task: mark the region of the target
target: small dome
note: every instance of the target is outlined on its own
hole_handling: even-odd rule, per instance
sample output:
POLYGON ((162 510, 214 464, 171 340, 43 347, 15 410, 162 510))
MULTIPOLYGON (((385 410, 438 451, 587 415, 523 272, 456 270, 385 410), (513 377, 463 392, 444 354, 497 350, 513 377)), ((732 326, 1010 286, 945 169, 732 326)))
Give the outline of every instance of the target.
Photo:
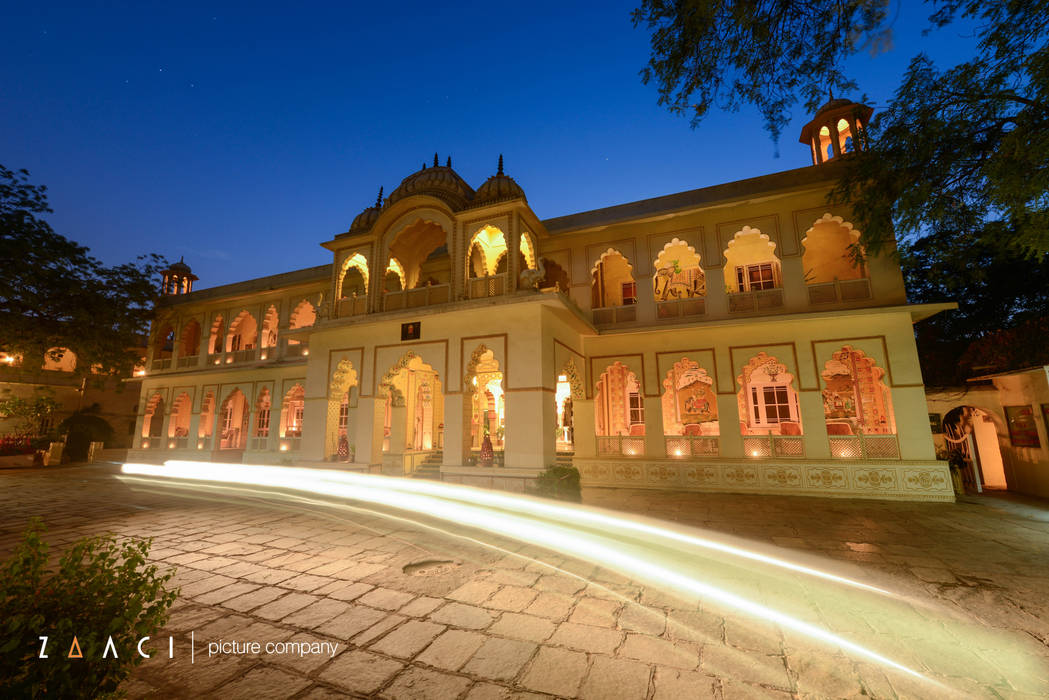
POLYGON ((497 174, 490 177, 476 192, 472 206, 478 206, 517 198, 525 199, 525 194, 522 188, 510 177, 503 173, 503 158, 500 154, 497 174))
POLYGON ((450 206, 453 211, 466 208, 474 197, 474 191, 451 167, 450 162, 444 166, 438 166, 436 155, 434 166, 428 168, 424 165, 423 169, 406 177, 388 198, 387 203, 391 204, 404 198, 415 195, 429 195, 441 200, 450 206))
POLYGON ((177 274, 185 276, 192 276, 192 271, 189 265, 184 262, 184 256, 180 256, 180 260, 170 265, 164 272, 177 274))
POLYGON ((381 186, 376 201, 374 205, 365 209, 355 217, 350 227, 349 231, 357 232, 369 230, 374 224, 380 216, 383 205, 383 189, 381 186))
POLYGON ((816 113, 816 117, 828 111, 859 103, 854 103, 850 100, 842 98, 831 99, 819 108, 816 113))

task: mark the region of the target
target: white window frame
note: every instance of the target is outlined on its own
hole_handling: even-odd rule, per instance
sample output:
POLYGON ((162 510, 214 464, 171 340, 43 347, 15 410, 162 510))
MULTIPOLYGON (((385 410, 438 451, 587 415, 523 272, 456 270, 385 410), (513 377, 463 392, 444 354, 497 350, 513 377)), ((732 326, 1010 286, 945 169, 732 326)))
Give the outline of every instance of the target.
POLYGON ((745 292, 780 288, 781 284, 779 263, 773 261, 765 261, 767 262, 736 266, 737 284, 740 292, 745 292), (771 275, 769 280, 760 279, 758 287, 753 284, 751 275, 755 272, 762 273, 766 267, 771 275), (765 286, 766 282, 770 282, 772 286, 765 286))
POLYGON ((785 422, 800 422, 799 417, 798 399, 796 393, 791 391, 788 383, 768 383, 766 384, 753 384, 749 387, 751 392, 749 398, 751 416, 755 426, 772 426, 779 425, 785 422), (773 406, 782 406, 787 405, 789 416, 785 419, 780 416, 778 410, 775 420, 769 420, 768 409, 773 406), (786 394, 786 403, 772 403, 767 401, 769 391, 774 393, 778 390, 783 390, 786 394))

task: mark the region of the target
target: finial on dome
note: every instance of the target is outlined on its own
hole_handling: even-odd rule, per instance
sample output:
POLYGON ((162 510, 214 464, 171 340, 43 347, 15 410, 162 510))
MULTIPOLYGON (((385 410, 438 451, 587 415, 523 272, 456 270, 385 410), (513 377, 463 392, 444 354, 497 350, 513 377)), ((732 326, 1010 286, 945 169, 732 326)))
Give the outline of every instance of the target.
POLYGON ((451 168, 451 158, 450 154, 447 158, 446 165, 446 167, 451 168))
POLYGON ((383 186, 380 186, 379 192, 377 198, 375 206, 378 208, 381 208, 383 201, 383 186))
POLYGON ((499 156, 498 163, 498 167, 497 174, 499 175, 503 175, 503 156, 501 153, 499 156))
POLYGON ((438 167, 439 163, 437 151, 436 153, 435 151, 433 165, 434 167, 438 167))
POLYGON ((427 167, 426 162, 425 164, 425 160, 422 164, 421 170, 425 170, 427 167))

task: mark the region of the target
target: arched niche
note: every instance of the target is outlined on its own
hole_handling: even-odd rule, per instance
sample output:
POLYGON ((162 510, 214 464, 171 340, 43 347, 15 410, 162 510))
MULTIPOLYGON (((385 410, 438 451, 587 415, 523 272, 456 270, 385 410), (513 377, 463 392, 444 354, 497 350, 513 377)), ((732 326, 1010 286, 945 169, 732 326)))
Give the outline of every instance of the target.
POLYGON ((260 338, 260 346, 263 350, 263 354, 260 355, 261 359, 266 359, 265 349, 277 347, 279 332, 279 313, 276 306, 271 304, 267 309, 263 317, 262 330, 260 338))
POLYGON ((378 385, 378 395, 385 397, 383 451, 392 454, 402 454, 408 451, 428 451, 442 448, 443 442, 444 407, 442 382, 436 369, 410 350, 384 373, 378 385))
POLYGON ((304 418, 305 398, 304 387, 296 382, 286 393, 283 399, 280 422, 281 451, 295 450, 299 447, 302 434, 304 418))
POLYGON ((494 351, 482 344, 473 350, 464 375, 464 384, 466 392, 470 395, 470 446, 472 450, 481 450, 486 435, 489 437, 493 450, 503 450, 505 435, 505 390, 503 369, 494 351))
POLYGON ((535 240, 532 234, 528 231, 522 231, 520 239, 519 254, 521 261, 521 269, 538 269, 538 252, 535 240))
POLYGON ((807 231, 802 241, 803 250, 802 261, 806 284, 817 284, 845 280, 860 279, 866 277, 866 268, 861 264, 856 264, 864 259, 864 252, 859 244, 860 232, 855 230, 850 222, 845 222, 841 217, 825 213, 821 218, 816 220, 807 231))
POLYGON ((396 258, 390 258, 384 277, 384 292, 393 292, 404 291, 406 282, 404 268, 396 258))
POLYGON ((249 312, 245 310, 239 313, 230 324, 226 342, 226 352, 232 352, 254 349, 257 345, 258 325, 254 316, 249 312))
POLYGON ((303 299, 295 307, 290 316, 289 323, 289 329, 295 329, 309 327, 313 326, 316 321, 316 309, 310 301, 303 299))
POLYGON ((210 354, 219 354, 223 352, 225 337, 225 330, 224 319, 221 314, 217 314, 213 319, 211 326, 209 335, 208 350, 210 354))
POLYGON ((163 425, 165 408, 165 404, 163 396, 160 392, 155 392, 147 401, 145 406, 141 437, 143 438, 143 447, 147 447, 151 446, 146 440, 158 440, 163 438, 163 425))
POLYGON ((632 267, 627 258, 617 250, 609 248, 599 258, 591 270, 592 284, 592 309, 633 305, 637 303, 637 285, 632 273, 632 267))
POLYGON ((485 225, 473 234, 467 247, 466 266, 468 276, 474 278, 492 276, 499 272, 500 262, 505 266, 505 257, 507 253, 507 240, 502 230, 495 226, 485 225))
POLYGON ((541 259, 545 274, 543 279, 539 284, 539 289, 555 289, 567 295, 571 287, 570 277, 567 271, 557 262, 548 258, 541 259))
POLYGON ((369 282, 369 272, 366 258, 360 253, 354 253, 342 263, 337 283, 337 293, 339 299, 366 296, 369 282))
POLYGON ((724 279, 726 287, 732 292, 736 293, 772 289, 781 287, 781 262, 775 254, 776 244, 770 240, 769 236, 754 228, 745 225, 729 242, 724 254, 726 262, 724 269, 724 279))
MULTIPOLYGON (((169 422, 168 433, 168 437, 180 440, 188 438, 192 409, 192 399, 188 392, 183 392, 173 401, 169 422)), ((176 445, 168 445, 172 447, 176 445)))
POLYGON ((208 391, 202 398, 200 416, 198 426, 198 448, 204 447, 206 441, 210 439, 213 433, 216 405, 216 399, 214 391, 208 391))
POLYGON ((238 387, 228 393, 220 408, 218 416, 219 450, 244 450, 246 445, 249 408, 246 396, 238 387))
POLYGON ((253 437, 263 443, 256 446, 256 450, 264 447, 264 442, 269 436, 271 419, 272 399, 270 391, 267 387, 263 387, 259 392, 255 406, 255 420, 252 432, 253 437))
POLYGON ((358 372, 349 359, 341 359, 336 365, 330 378, 328 391, 326 428, 325 433, 326 456, 347 459, 349 454, 350 442, 350 392, 358 383, 358 372))
POLYGON ((394 226, 385 237, 387 261, 396 258, 402 270, 404 289, 411 289, 430 285, 450 283, 451 259, 449 254, 451 237, 450 232, 455 229, 452 221, 445 215, 432 216, 428 212, 411 215, 411 221, 394 226))
MULTIPOLYGON (((175 343, 175 330, 173 325, 170 321, 166 321, 159 324, 153 342, 153 361, 160 360, 170 359, 173 355, 175 343)), ((45 369, 47 369, 47 358, 45 355, 45 369)))
POLYGON ((653 289, 656 302, 689 298, 704 297, 706 293, 706 285, 705 274, 700 265, 700 256, 692 246, 681 240, 674 238, 664 246, 654 262, 653 289))

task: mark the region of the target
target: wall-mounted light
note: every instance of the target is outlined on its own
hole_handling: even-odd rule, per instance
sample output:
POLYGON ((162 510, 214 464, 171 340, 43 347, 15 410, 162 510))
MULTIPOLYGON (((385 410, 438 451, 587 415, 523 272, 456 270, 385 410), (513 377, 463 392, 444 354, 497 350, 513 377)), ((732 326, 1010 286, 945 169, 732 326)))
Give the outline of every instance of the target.
POLYGON ((280 451, 288 451, 289 447, 288 443, 282 442, 280 445, 280 451))
POLYGON ((174 441, 170 441, 172 442, 169 442, 168 447, 169 449, 173 449, 176 447, 176 443, 174 441))

